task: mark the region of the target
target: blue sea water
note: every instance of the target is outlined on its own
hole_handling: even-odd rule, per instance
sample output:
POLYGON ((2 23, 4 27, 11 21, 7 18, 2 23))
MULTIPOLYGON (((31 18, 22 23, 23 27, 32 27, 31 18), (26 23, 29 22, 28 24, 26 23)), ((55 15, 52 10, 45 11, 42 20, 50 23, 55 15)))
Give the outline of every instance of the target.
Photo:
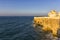
POLYGON ((32 27, 33 23, 34 22, 32 22, 34 17, 32 16, 0 16, 0 40, 36 40, 37 36, 36 32, 34 30, 33 25, 32 27))

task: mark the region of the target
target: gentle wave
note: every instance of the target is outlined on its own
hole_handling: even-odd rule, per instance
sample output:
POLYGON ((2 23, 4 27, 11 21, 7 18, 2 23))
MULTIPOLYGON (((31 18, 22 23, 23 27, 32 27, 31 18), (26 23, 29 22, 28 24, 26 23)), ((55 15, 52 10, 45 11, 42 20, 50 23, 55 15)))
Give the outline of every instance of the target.
POLYGON ((0 40, 35 40, 36 38, 36 34, 32 25, 33 17, 16 17, 18 18, 13 17, 9 18, 10 17, 4 18, 5 17, 2 18, 0 17, 1 20, 0 21, 1 22, 0 25, 0 40))

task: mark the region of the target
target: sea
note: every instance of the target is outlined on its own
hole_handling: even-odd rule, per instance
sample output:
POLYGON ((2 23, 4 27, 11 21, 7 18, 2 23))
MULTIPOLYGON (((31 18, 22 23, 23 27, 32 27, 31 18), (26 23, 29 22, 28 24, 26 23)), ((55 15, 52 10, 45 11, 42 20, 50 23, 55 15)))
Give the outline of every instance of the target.
POLYGON ((33 22, 34 16, 0 16, 0 40, 37 40, 37 38, 41 38, 37 36, 39 35, 35 32, 35 30, 33 26, 33 22))

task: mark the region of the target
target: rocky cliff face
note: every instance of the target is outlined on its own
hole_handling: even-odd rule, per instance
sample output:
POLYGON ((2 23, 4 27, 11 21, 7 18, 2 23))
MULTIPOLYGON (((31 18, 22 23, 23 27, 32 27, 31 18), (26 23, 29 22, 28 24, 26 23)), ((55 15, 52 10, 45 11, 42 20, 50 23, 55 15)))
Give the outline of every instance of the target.
MULTIPOLYGON (((57 33, 60 28, 60 17, 59 13, 58 13, 54 10, 53 10, 48 13, 48 17, 34 17, 34 27, 38 30, 36 31, 41 32, 40 35, 42 32, 42 36, 44 34, 47 38, 50 34, 51 32, 52 37, 55 38, 56 38, 58 34, 57 33), (41 30, 43 31, 40 31, 41 30)), ((50 37, 49 36, 49 38, 50 38, 50 37)))

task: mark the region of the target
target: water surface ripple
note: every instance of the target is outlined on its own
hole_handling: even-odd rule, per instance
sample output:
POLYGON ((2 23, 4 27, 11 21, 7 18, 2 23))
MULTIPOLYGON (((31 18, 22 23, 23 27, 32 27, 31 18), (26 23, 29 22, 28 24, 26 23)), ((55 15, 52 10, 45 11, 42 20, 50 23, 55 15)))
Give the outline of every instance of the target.
POLYGON ((1 16, 3 17, 0 17, 0 40, 36 40, 37 36, 36 31, 35 33, 34 29, 32 25, 33 17, 24 17, 26 16, 20 17, 7 17, 9 16, 5 17, 1 16))

